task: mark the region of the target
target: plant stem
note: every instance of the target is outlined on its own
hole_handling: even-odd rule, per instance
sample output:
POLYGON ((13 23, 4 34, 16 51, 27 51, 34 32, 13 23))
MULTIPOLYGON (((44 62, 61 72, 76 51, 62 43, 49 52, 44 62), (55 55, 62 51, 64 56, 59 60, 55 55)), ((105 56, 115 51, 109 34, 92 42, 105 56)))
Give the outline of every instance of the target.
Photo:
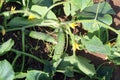
POLYGON ((20 51, 19 51, 15 49, 11 49, 11 51, 17 53, 15 54, 20 54, 31 57, 32 58, 36 60, 41 63, 45 64, 45 61, 40 59, 40 58, 37 57, 28 53, 27 53, 20 51))
POLYGON ((66 36, 66 40, 65 51, 66 52, 68 47, 69 39, 67 33, 66 36))
POLYGON ((17 54, 12 63, 13 68, 15 64, 15 63, 19 56, 20 58, 20 56, 21 55, 17 54))
MULTIPOLYGON (((70 36, 72 44, 72 47, 74 47, 75 39, 74 40, 74 35, 71 31, 69 25, 67 27, 68 33, 70 36)), ((73 48, 73 56, 75 56, 75 50, 73 48)))
POLYGON ((6 29, 6 32, 17 31, 18 30, 22 30, 23 28, 24 27, 25 29, 27 28, 31 28, 36 25, 34 24, 32 25, 31 25, 20 27, 11 29, 6 29))
POLYGON ((25 2, 26 0, 22 0, 22 3, 24 7, 26 7, 26 3, 25 2))
MULTIPOLYGON (((93 20, 78 20, 74 22, 94 22, 94 21, 100 24, 105 28, 109 29, 117 34, 120 34, 120 32, 106 24, 97 20, 91 19, 93 20)), ((21 30, 23 28, 14 28, 12 29, 6 29, 6 33, 7 32, 18 30, 21 30)), ((25 29, 28 28, 35 26, 35 24, 31 24, 33 25, 23 26, 25 29)), ((71 21, 66 21, 68 22, 63 22, 59 24, 61 25, 71 23, 71 21)), ((42 26, 47 25, 47 23, 45 23, 43 24, 38 26, 42 26)), ((36 25, 37 25, 37 24, 36 23, 36 25)), ((49 27, 49 24, 48 25, 49 27)), ((0 30, 0 32, 1 32, 1 31, 0 30)))
POLYGON ((110 62, 105 62, 101 64, 100 64, 96 70, 96 72, 104 65, 110 62))
POLYGON ((60 2, 52 5, 52 7, 51 5, 43 16, 43 20, 44 19, 49 11, 56 6, 61 5, 68 2, 69 1, 64 2, 66 1, 62 2, 60 2))
POLYGON ((105 28, 109 29, 119 35, 120 35, 120 32, 112 27, 110 27, 110 26, 106 24, 96 20, 97 23, 101 25, 105 28))
MULTIPOLYGON (((39 24, 42 22, 40 21, 36 22, 35 24, 31 24, 26 26, 18 27, 10 29, 6 29, 6 32, 9 32, 18 30, 22 30, 22 28, 27 29, 27 28, 31 28, 35 26, 39 26, 44 27, 49 26, 55 23, 45 23, 39 24)), ((1 32, 1 31, 0 30, 0 32, 1 32)))
POLYGON ((99 10, 100 6, 100 2, 99 1, 96 12, 95 20, 97 20, 99 10))
MULTIPOLYGON (((24 34, 25 29, 23 27, 21 31, 22 33, 22 51, 25 52, 25 32, 24 34)), ((24 54, 22 58, 24 59, 22 59, 22 63, 21 72, 24 70, 25 58, 24 54)))
POLYGON ((4 28, 7 28, 7 18, 5 17, 3 22, 4 26, 4 28))

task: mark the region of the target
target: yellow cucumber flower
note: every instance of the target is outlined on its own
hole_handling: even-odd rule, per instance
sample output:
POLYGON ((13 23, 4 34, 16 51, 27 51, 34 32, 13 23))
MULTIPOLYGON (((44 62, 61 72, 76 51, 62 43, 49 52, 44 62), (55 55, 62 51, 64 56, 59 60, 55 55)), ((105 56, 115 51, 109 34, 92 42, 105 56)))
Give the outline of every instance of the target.
POLYGON ((76 29, 74 28, 78 25, 75 23, 70 23, 69 25, 72 29, 76 29))
POLYGON ((15 11, 16 7, 14 6, 12 6, 11 9, 11 11, 15 11))
POLYGON ((35 18, 35 16, 31 14, 28 16, 28 20, 31 20, 35 18))
POLYGON ((80 47, 79 49, 80 45, 76 42, 74 42, 73 45, 73 51, 76 51, 78 49, 79 51, 80 47))
POLYGON ((117 42, 112 42, 111 44, 110 42, 107 44, 111 47, 115 45, 116 43, 117 42))
POLYGON ((105 60, 109 59, 107 55, 105 58, 105 60))

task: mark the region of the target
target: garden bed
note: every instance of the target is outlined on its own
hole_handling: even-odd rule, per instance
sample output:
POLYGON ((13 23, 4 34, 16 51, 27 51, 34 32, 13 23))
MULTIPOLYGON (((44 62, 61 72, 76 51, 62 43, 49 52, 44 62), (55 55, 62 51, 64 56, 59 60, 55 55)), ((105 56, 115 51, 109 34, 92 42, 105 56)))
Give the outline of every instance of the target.
POLYGON ((1 46, 0 47, 0 75, 1 73, 0 79, 3 80, 61 80, 118 80, 120 79, 119 75, 120 71, 119 65, 120 65, 120 36, 119 28, 120 26, 120 0, 109 0, 105 1, 103 0, 99 2, 98 0, 92 1, 94 0, 71 0, 67 1, 61 0, 48 0, 50 1, 44 0, 30 0, 32 1, 26 0, 0 0, 0 42, 1 46))

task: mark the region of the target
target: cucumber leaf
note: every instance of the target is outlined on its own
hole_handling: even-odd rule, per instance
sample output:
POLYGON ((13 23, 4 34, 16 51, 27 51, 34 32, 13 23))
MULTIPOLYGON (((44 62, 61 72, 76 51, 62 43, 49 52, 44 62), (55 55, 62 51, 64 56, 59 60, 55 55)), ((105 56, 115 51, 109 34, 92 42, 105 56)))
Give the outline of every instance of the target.
MULTIPOLYGON (((97 23, 96 19, 95 21, 86 22, 82 22, 83 26, 83 28, 89 32, 93 33, 94 32, 98 30, 102 27, 105 27, 101 25, 102 24, 97 23)), ((98 16, 97 20, 104 23, 108 25, 111 25, 112 23, 112 16, 111 16, 108 14, 107 14, 103 16, 98 16)), ((93 20, 95 17, 94 15, 93 20)))
POLYGON ((111 8, 110 4, 109 4, 106 2, 101 2, 103 3, 97 4, 93 4, 93 5, 86 8, 81 12, 77 12, 76 16, 80 19, 83 18, 88 18, 86 19, 91 18, 95 18, 95 17, 97 10, 97 8, 98 10, 98 16, 103 16, 107 14, 115 14, 114 10, 111 8), (98 7, 98 5, 99 5, 99 9, 97 7, 98 7))
POLYGON ((87 7, 91 6, 93 3, 93 1, 91 0, 71 0, 69 1, 62 5, 64 5, 64 11, 67 17, 68 16, 71 14, 72 16, 76 14, 76 11, 80 10, 81 11, 82 11, 87 7))
POLYGON ((11 27, 15 27, 28 26, 40 24, 42 20, 40 19, 34 19, 30 20, 20 17, 16 17, 12 19, 7 25, 11 27))
MULTIPOLYGON (((33 5, 32 6, 31 10, 37 13, 42 16, 43 16, 47 13, 45 12, 48 11, 48 8, 45 6, 33 5)), ((57 20, 57 18, 55 14, 50 10, 47 14, 46 17, 48 19, 52 19, 57 20)))
POLYGON ((34 70, 29 71, 27 72, 27 76, 25 80, 50 80, 48 73, 46 73, 42 71, 34 70))
POLYGON ((0 80, 13 80, 14 78, 14 74, 15 74, 10 63, 6 60, 2 60, 1 62, 0 60, 0 80))
POLYGON ((50 1, 46 0, 32 0, 32 3, 35 4, 39 5, 44 6, 50 7, 52 5, 52 1, 54 0, 48 0, 50 1))
POLYGON ((6 52, 10 51, 10 50, 14 44, 14 41, 11 39, 9 39, 9 40, 5 42, 1 45, 0 46, 0 56, 5 54, 6 52))
POLYGON ((110 50, 111 51, 109 46, 107 45, 103 45, 102 41, 100 39, 95 36, 91 39, 89 40, 81 39, 83 40, 81 40, 83 44, 84 44, 86 49, 91 52, 105 54, 106 55, 110 55, 111 54, 110 50))
POLYGON ((96 72, 93 64, 90 64, 90 60, 87 59, 81 56, 66 56, 68 57, 64 57, 64 58, 61 62, 57 68, 59 70, 64 70, 69 67, 68 66, 70 67, 70 72, 72 67, 73 67, 73 71, 75 71, 86 74, 87 75, 90 77, 92 77, 95 73, 96 75, 96 72))

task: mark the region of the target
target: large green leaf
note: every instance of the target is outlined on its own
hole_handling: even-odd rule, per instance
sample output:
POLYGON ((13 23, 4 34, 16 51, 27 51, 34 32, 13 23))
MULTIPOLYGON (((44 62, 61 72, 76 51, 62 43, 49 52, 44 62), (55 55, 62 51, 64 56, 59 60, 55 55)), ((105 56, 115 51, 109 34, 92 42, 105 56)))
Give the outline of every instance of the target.
POLYGON ((92 22, 82 22, 83 28, 89 32, 94 33, 92 32, 96 31, 100 29, 100 25, 95 21, 90 21, 92 22))
POLYGON ((87 35, 90 39, 91 38, 94 36, 100 37, 99 38, 103 43, 104 44, 108 42, 108 30, 106 28, 102 27, 101 27, 99 31, 96 31, 92 33, 87 33, 87 35))
MULTIPOLYGON (((108 2, 103 2, 99 4, 100 5, 99 7, 98 14, 102 14, 100 15, 105 14, 115 14, 115 13, 108 2)), ((97 9, 98 6, 98 4, 94 4, 94 5, 89 7, 85 9, 84 10, 84 11, 89 13, 96 14, 96 12, 98 8, 97 9)))
POLYGON ((32 0, 32 3, 42 6, 45 6, 50 7, 52 5, 53 1, 54 0, 32 0))
MULTIPOLYGON (((45 12, 48 11, 48 8, 45 6, 33 5, 32 6, 31 10, 38 13, 38 14, 43 16, 47 13, 45 12)), ((57 18, 55 14, 50 10, 47 14, 46 18, 49 19, 53 19, 57 20, 57 18)))
POLYGON ((69 3, 65 3, 64 6, 64 11, 67 17, 68 16, 71 14, 70 5, 69 3))
MULTIPOLYGON (((100 24, 95 20, 96 21, 86 22, 82 22, 83 26, 83 28, 89 32, 93 33, 95 31, 100 30, 101 27, 105 27, 100 24)), ((107 14, 103 16, 98 16, 97 20, 104 23, 108 25, 111 25, 112 23, 112 17, 108 14, 107 14)), ((95 18, 95 14, 93 18, 94 19, 95 18)), ((93 17, 88 17, 91 18, 93 17)))
MULTIPOLYGON (((95 17, 96 19, 97 20, 104 23, 108 25, 111 25, 112 23, 112 16, 108 14, 114 14, 114 12, 110 5, 106 2, 103 2, 98 5, 100 5, 99 8, 100 9, 97 8, 98 4, 94 4, 94 5, 84 9, 82 12, 78 12, 76 15, 78 20, 87 19, 93 19, 94 21, 95 17), (97 18, 96 15, 97 9, 98 9, 98 13, 97 18)), ((93 33, 93 32, 98 30, 102 27, 105 27, 99 24, 95 21, 88 22, 84 21, 83 23, 82 21, 83 27, 83 28, 89 32, 93 33)))
POLYGON ((41 40, 53 43, 53 44, 57 44, 57 42, 53 37, 48 34, 43 33, 41 32, 31 31, 29 35, 31 37, 35 39, 41 40))
POLYGON ((42 71, 34 70, 29 71, 27 72, 27 76, 25 80, 50 80, 48 73, 46 73, 42 71))
POLYGON ((82 43, 84 44, 86 49, 91 52, 99 53, 109 55, 111 54, 110 47, 106 45, 103 45, 103 44, 100 39, 95 36, 91 39, 89 40, 82 39, 82 43))
POLYGON ((83 73, 91 77, 92 76, 95 74, 96 74, 96 72, 94 66, 95 65, 90 64, 90 60, 87 59, 81 56, 68 56, 64 58, 61 62, 57 68, 59 70, 66 70, 64 69, 68 68, 68 66, 72 68, 73 66, 73 71, 76 71, 81 73, 82 70, 82 74, 83 73))
POLYGON ((87 7, 88 7, 93 4, 93 1, 91 0, 69 0, 71 1, 67 1, 64 5, 64 11, 66 15, 67 16, 71 14, 72 16, 76 14, 76 11, 80 10, 81 11, 85 9, 87 7))
POLYGON ((76 11, 80 9, 80 8, 73 4, 71 3, 73 2, 68 2, 64 4, 64 11, 67 17, 68 16, 71 14, 73 17, 76 13, 76 11))
POLYGON ((74 68, 75 67, 69 66, 67 67, 66 67, 64 71, 65 71, 64 74, 68 77, 74 77, 74 70, 73 72, 74 68))
POLYGON ((0 55, 6 54, 5 53, 5 52, 10 51, 10 50, 14 44, 14 41, 11 39, 9 39, 9 40, 5 42, 1 45, 0 46, 0 55))
POLYGON ((17 3, 21 2, 22 4, 22 1, 20 0, 3 0, 6 2, 19 2, 17 3))
MULTIPOLYGON (((91 6, 93 4, 93 0, 71 0, 71 3, 75 5, 77 7, 79 7, 80 11, 84 10, 85 8, 91 6)), ((71 5, 71 7, 72 7, 72 6, 71 5)))
POLYGON ((0 80, 13 80, 14 78, 14 72, 11 65, 7 60, 2 60, 4 61, 0 61, 0 80))
POLYGON ((111 25, 112 23, 112 16, 108 14, 106 14, 102 16, 98 16, 98 20, 108 25, 111 25))
POLYGON ((40 19, 34 19, 30 20, 20 17, 16 17, 12 19, 8 24, 8 26, 14 27, 27 26, 35 25, 40 24, 42 20, 40 19))
POLYGON ((62 0, 53 0, 53 4, 54 3, 61 1, 62 0))

